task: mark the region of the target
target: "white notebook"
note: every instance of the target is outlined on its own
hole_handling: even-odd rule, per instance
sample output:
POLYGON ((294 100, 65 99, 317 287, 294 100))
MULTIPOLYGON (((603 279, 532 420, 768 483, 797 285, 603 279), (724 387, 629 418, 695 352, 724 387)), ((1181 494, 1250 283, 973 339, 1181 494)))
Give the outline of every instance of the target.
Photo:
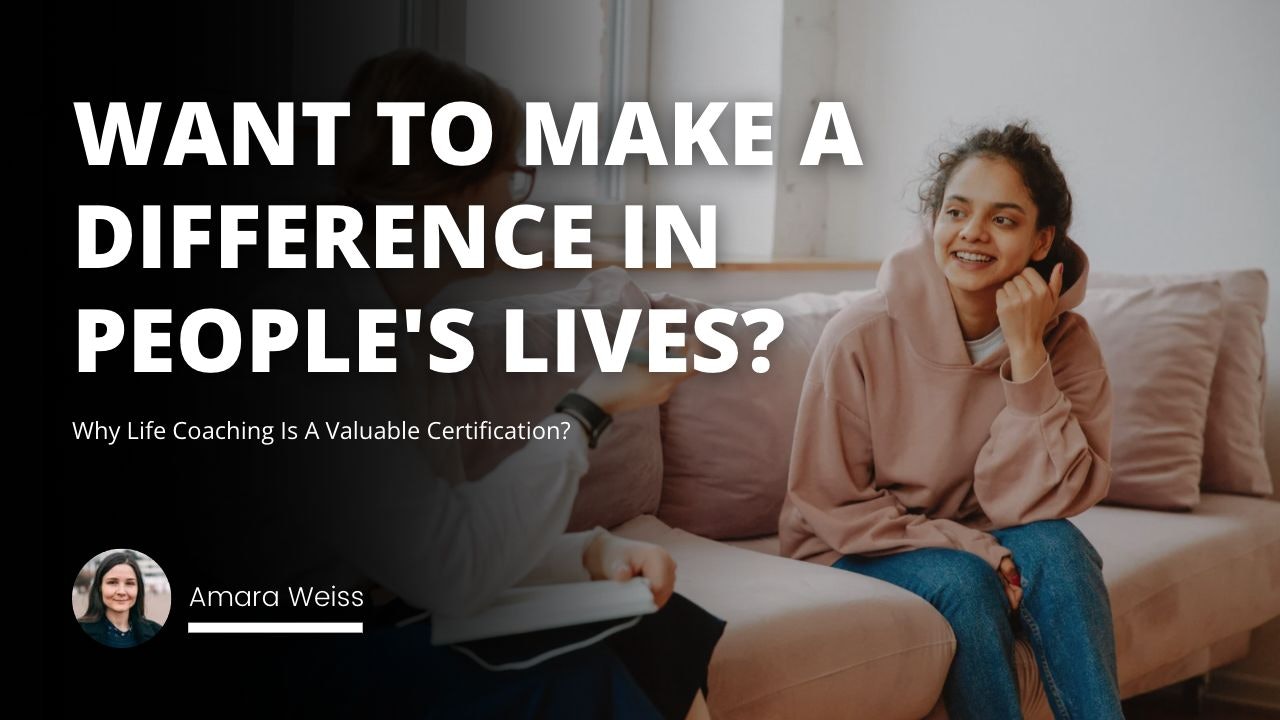
POLYGON ((647 580, 642 577, 625 581, 595 581, 511 588, 504 592, 487 608, 470 615, 460 616, 432 615, 432 645, 443 645, 649 614, 657 611, 647 580))

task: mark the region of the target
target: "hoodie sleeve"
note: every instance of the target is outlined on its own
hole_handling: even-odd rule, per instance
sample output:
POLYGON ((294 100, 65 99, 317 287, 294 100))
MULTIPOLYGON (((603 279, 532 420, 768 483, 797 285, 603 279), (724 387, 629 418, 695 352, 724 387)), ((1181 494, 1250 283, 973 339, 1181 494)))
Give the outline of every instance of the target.
POLYGON ((1110 447, 1112 396, 1108 376, 1096 338, 1079 315, 1069 315, 1044 364, 1025 382, 1013 382, 1008 359, 999 368, 1006 404, 993 421, 990 436, 981 450, 975 466, 974 491, 987 516, 1000 528, 1041 520, 1070 517, 1087 510, 1105 497, 1111 482, 1110 447))
MULTIPOLYGON (((910 512, 890 490, 875 487, 872 445, 865 410, 865 388, 863 376, 848 352, 837 352, 827 358, 832 362, 816 361, 811 367, 802 391, 789 475, 789 499, 800 523, 826 548, 802 541, 790 551, 793 557, 811 557, 830 549, 842 554, 885 555, 926 547, 952 548, 979 555, 994 568, 1011 552, 999 545, 994 536, 950 520, 929 518, 922 514, 910 512)), ((792 536, 809 534, 789 532, 792 536)))

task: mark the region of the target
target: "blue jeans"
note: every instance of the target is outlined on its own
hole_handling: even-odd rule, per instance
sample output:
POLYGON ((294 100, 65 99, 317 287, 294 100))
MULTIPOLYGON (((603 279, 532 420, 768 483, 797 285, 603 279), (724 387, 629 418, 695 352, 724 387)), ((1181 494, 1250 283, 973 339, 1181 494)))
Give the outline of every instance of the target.
POLYGON ((1000 544, 1011 551, 1020 572, 1023 597, 1015 620, 1000 577, 982 557, 955 549, 925 548, 882 557, 844 556, 833 566, 893 583, 924 598, 946 618, 956 636, 957 648, 944 688, 944 699, 950 718, 1022 718, 1014 662, 1015 631, 1024 632, 1032 648, 1050 706, 1057 720, 1100 720, 1123 718, 1118 691, 1114 634, 1108 595, 1101 573, 1102 559, 1081 532, 1067 520, 1049 520, 993 531, 1000 544))

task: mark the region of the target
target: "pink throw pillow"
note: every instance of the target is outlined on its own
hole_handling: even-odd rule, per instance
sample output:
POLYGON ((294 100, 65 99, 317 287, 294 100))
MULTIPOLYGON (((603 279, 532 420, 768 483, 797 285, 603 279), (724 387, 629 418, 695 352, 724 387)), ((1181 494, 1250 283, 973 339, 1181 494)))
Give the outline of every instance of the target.
POLYGON ((1225 327, 1211 386, 1205 438, 1204 461, 1201 483, 1202 490, 1264 496, 1270 496, 1274 489, 1266 458, 1263 420, 1266 379, 1263 329, 1268 303, 1268 280, 1261 269, 1242 270, 1186 275, 1128 275, 1094 274, 1089 281, 1092 288, 1119 287, 1143 287, 1193 281, 1219 281, 1223 290, 1225 327))
MULTIPOLYGON (((475 313, 469 330, 463 333, 474 343, 475 356, 471 366, 454 379, 458 423, 485 420, 500 423, 536 422, 552 413, 558 400, 596 368, 596 360, 580 317, 577 322, 576 371, 572 373, 555 372, 556 310, 564 308, 601 308, 609 333, 615 332, 623 308, 647 309, 650 301, 643 291, 619 267, 594 271, 573 289, 461 304, 475 313), (523 308, 526 357, 550 358, 547 373, 505 373, 506 309, 523 308)), ((662 454, 657 407, 619 414, 589 455, 590 467, 580 484, 568 530, 575 531, 598 526, 613 527, 637 516, 657 512, 662 483, 662 454)), ((462 440, 462 462, 468 478, 479 478, 524 444, 521 440, 462 440)))
MULTIPOLYGON (((846 292, 834 295, 806 293, 771 301, 731 304, 726 307, 742 312, 755 307, 772 307, 784 315, 784 331, 763 353, 753 351, 753 342, 764 326, 746 326, 740 321, 729 331, 739 348, 739 360, 732 369, 717 375, 698 375, 683 383, 662 407, 663 489, 657 517, 667 524, 712 539, 733 539, 775 534, 787 482, 788 468, 800 393, 813 351, 829 319, 864 292, 846 292), (750 359, 763 354, 772 364, 767 373, 754 373, 750 359)), ((653 296, 654 308, 686 308, 690 321, 710 305, 669 295, 653 296)))
POLYGON ((1198 503, 1210 387, 1223 333, 1222 287, 1214 281, 1135 288, 1091 289, 1077 311, 1086 318, 1099 341, 1113 392, 1112 464, 1113 479, 1107 502, 1166 510, 1188 510, 1198 503))

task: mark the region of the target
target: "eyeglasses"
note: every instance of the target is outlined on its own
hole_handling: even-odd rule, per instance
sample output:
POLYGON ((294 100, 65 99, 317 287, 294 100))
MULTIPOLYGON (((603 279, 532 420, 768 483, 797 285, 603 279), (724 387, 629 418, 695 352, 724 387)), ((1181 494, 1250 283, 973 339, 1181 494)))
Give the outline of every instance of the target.
POLYGON ((532 193, 536 177, 536 167, 519 164, 512 166, 512 172, 509 184, 509 191, 513 204, 521 204, 528 200, 532 193))

